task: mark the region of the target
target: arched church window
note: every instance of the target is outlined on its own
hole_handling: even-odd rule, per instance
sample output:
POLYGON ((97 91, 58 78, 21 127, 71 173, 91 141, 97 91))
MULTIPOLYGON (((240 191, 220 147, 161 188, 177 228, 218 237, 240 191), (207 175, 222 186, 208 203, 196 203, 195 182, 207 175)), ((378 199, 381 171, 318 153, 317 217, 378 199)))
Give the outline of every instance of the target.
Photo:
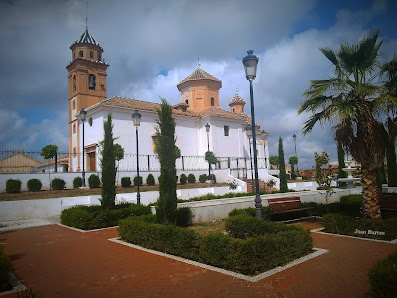
POLYGON ((72 107, 73 110, 76 109, 76 105, 75 100, 73 100, 72 105, 73 109, 72 107))
POLYGON ((77 133, 76 132, 76 124, 73 124, 73 134, 77 133))
POLYGON ((189 102, 187 98, 185 101, 186 104, 189 104, 189 102))
POLYGON ((92 127, 93 121, 93 120, 91 116, 88 120, 88 123, 90 127, 92 127))
POLYGON ((79 56, 82 57, 83 57, 83 50, 80 50, 79 52, 79 56))
POLYGON ((76 91, 76 77, 74 74, 73 79, 73 90, 76 91))
POLYGON ((92 50, 91 52, 90 50, 90 58, 92 59, 94 55, 92 50))
POLYGON ((214 106, 215 105, 214 100, 213 96, 212 98, 211 96, 211 106, 214 106))
POLYGON ((101 53, 98 53, 98 61, 101 61, 101 53))
POLYGON ((89 89, 91 90, 95 90, 96 83, 96 79, 95 75, 91 74, 89 76, 89 89))
POLYGON ((235 113, 235 108, 234 109, 233 107, 232 112, 235 113))

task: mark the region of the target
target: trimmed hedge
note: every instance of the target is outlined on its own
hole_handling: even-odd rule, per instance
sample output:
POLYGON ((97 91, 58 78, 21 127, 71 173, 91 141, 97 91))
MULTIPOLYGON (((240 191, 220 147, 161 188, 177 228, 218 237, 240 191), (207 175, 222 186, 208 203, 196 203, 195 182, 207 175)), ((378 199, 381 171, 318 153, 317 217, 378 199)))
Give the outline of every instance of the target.
POLYGON ((196 178, 194 174, 189 174, 187 180, 188 178, 188 183, 195 183, 196 182, 196 178))
POLYGON ((204 174, 201 174, 199 177, 199 182, 204 183, 207 181, 208 175, 204 174))
POLYGON ((148 248, 164 252, 216 266, 246 274, 257 274, 272 268, 283 265, 311 251, 312 243, 309 232, 302 229, 298 230, 292 230, 275 234, 268 234, 244 240, 240 239, 236 239, 221 233, 202 236, 192 230, 172 225, 164 225, 146 222, 139 217, 125 219, 120 221, 118 231, 120 236, 124 239, 132 243, 148 248))
POLYGON ((86 230, 102 228, 116 226, 121 219, 131 216, 137 216, 151 214, 151 211, 149 206, 125 203, 123 203, 115 206, 115 209, 102 209, 100 205, 88 206, 79 205, 63 210, 61 214, 61 223, 68 226, 86 230))
POLYGON ((371 297, 396 297, 397 293, 397 251, 388 256, 386 259, 380 260, 373 265, 369 270, 368 275, 370 286, 371 297))
POLYGON ((153 175, 151 174, 149 174, 146 179, 146 184, 151 186, 155 185, 155 179, 153 175))
POLYGON ((326 232, 338 234, 348 235, 367 238, 387 240, 392 240, 397 238, 397 218, 393 218, 385 220, 368 219, 358 218, 354 218, 347 216, 339 214, 334 214, 330 213, 323 216, 323 224, 326 232), (386 235, 376 234, 373 232, 381 232, 386 235))
POLYGON ((58 178, 54 178, 51 182, 51 188, 54 190, 64 190, 66 183, 63 179, 58 178))
POLYGON ((188 207, 184 207, 182 208, 178 208, 176 211, 176 222, 177 226, 184 227, 191 226, 192 224, 192 212, 190 208, 188 207))
MULTIPOLYGON (((250 208, 240 209, 234 209, 228 213, 229 217, 238 216, 236 215, 246 214, 252 217, 255 217, 256 215, 256 209, 252 207, 248 207, 250 208)), ((265 220, 270 220, 271 218, 270 208, 267 205, 266 207, 262 206, 262 219, 265 220)))
POLYGON ((34 192, 39 192, 42 188, 42 184, 40 180, 35 178, 28 180, 27 185, 29 191, 34 192))
POLYGON ((181 174, 180 179, 180 183, 182 184, 186 184, 187 180, 187 176, 185 174, 181 174))
POLYGON ((0 246, 0 292, 7 289, 9 285, 8 283, 9 277, 10 272, 13 270, 13 267, 10 260, 8 256, 4 254, 3 250, 3 246, 0 246))
POLYGON ((138 178, 139 180, 139 186, 142 186, 143 184, 142 180, 143 182, 142 176, 139 176, 139 179, 138 176, 135 176, 133 179, 134 186, 138 186, 138 178))
POLYGON ((20 180, 8 179, 6 182, 6 192, 9 193, 19 193, 21 190, 21 184, 22 184, 20 180))
POLYGON ((131 181, 130 177, 122 177, 121 180, 121 186, 125 188, 130 187, 132 182, 131 181))
POLYGON ((88 183, 90 188, 100 188, 101 186, 101 184, 99 176, 94 174, 91 174, 88 179, 88 183))
POLYGON ((292 225, 293 226, 288 226, 282 223, 277 222, 265 221, 261 219, 251 216, 247 214, 241 214, 226 219, 226 230, 230 236, 236 238, 243 239, 255 237, 266 234, 275 234, 288 231, 295 230, 300 230, 304 231, 300 227, 292 225))
POLYGON ((80 187, 82 187, 82 178, 80 177, 75 177, 73 180, 73 188, 76 189, 80 187))

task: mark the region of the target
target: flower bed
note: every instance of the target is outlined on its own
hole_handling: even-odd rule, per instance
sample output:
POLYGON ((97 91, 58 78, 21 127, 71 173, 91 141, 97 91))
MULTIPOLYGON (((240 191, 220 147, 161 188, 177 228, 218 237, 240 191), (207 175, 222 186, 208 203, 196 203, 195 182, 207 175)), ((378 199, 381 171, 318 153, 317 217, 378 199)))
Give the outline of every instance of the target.
MULTIPOLYGON (((241 239, 220 233, 215 234, 201 235, 192 230, 172 225, 156 224, 154 216, 146 216, 124 219, 119 222, 119 235, 128 242, 147 248, 156 250, 200 262, 249 275, 254 275, 276 267, 284 265, 293 260, 309 253, 313 246, 312 240, 308 231, 298 227, 289 227, 279 223, 272 223, 280 226, 272 226, 272 233, 265 232, 255 233, 255 237, 248 237, 241 239)), ((237 234, 241 235, 250 234, 249 229, 244 231, 244 226, 261 225, 262 220, 256 219, 257 223, 252 223, 252 216, 242 215, 233 218, 232 223, 229 227, 230 235, 237 234)))

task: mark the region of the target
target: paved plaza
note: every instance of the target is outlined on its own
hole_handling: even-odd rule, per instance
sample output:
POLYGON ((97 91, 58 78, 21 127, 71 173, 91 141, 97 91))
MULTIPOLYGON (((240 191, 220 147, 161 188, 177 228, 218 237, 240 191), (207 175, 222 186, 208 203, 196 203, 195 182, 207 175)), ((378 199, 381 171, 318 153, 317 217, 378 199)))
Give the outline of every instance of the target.
MULTIPOLYGON (((369 290, 367 271, 375 261, 384 258, 397 249, 397 244, 364 240, 316 233, 312 233, 315 247, 329 250, 327 253, 256 282, 250 282, 122 245, 107 240, 118 236, 117 229, 113 228, 84 233, 57 225, 53 224, 0 232, 0 244, 5 246, 5 253, 10 256, 15 269, 14 273, 24 285, 40 291, 43 297, 181 297, 201 296, 210 297, 228 297, 232 296, 247 297, 365 297, 369 290)), ((320 223, 305 223, 299 223, 309 229, 320 227, 320 223)))

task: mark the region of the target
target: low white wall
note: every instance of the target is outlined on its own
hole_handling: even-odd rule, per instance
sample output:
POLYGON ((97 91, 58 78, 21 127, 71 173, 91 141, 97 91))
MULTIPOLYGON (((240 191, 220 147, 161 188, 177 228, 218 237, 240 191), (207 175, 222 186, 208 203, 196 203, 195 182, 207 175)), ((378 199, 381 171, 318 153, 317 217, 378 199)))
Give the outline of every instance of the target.
MULTIPOLYGON (((193 215, 193 223, 199 223, 210 222, 214 220, 220 220, 228 217, 228 213, 234 209, 246 208, 251 207, 255 207, 255 201, 254 203, 255 196, 248 197, 234 198, 216 200, 192 202, 180 203, 178 204, 178 208, 187 207, 191 208, 193 215)), ((325 204, 328 203, 338 202, 341 196, 351 194, 350 189, 344 189, 340 190, 338 189, 327 198, 325 191, 305 191, 297 193, 281 193, 277 194, 261 195, 262 203, 263 206, 268 206, 267 200, 273 198, 296 196, 300 197, 302 202, 313 202, 325 204)))
MULTIPOLYGON (((43 184, 42 189, 46 190, 50 189, 50 181, 56 178, 62 179, 66 182, 65 189, 73 189, 73 179, 76 177, 81 177, 82 174, 77 172, 59 172, 57 173, 4 173, 0 174, 0 192, 4 192, 6 187, 6 181, 9 179, 18 179, 22 181, 21 190, 23 191, 27 191, 27 184, 28 180, 35 178, 40 180, 43 184)), ((219 170, 211 170, 211 174, 215 174, 217 182, 222 183, 229 182, 232 180, 229 174, 229 169, 223 169, 219 170)), ((202 174, 207 174, 208 171, 201 170, 199 171, 178 171, 177 174, 179 179, 181 174, 185 174, 187 176, 190 174, 194 174, 196 178, 196 181, 199 181, 199 176, 202 174)), ((121 185, 121 177, 130 177, 132 182, 135 175, 136 177, 136 172, 119 172, 116 176, 116 178, 118 185, 121 185)), ((149 174, 153 175, 157 185, 158 181, 158 177, 160 176, 160 172, 140 172, 140 176, 143 177, 143 184, 146 184, 146 179, 149 174)), ((93 174, 97 175, 101 178, 101 172, 89 172, 85 173, 86 183, 88 187, 88 180, 89 176, 93 174)))
POLYGON ((382 192, 385 193, 397 193, 397 187, 390 187, 386 185, 383 185, 382 188, 382 192))
MULTIPOLYGON (((9 201, 0 202, 0 222, 17 220, 30 219, 36 218, 41 219, 60 215, 62 210, 77 205, 99 205, 101 196, 99 195, 95 195, 93 196, 71 197, 49 199, 33 200, 9 201)), ((193 197, 201 196, 210 193, 216 195, 222 195, 231 191, 227 185, 223 187, 213 187, 205 188, 185 189, 177 190, 177 195, 178 199, 183 199, 187 200, 193 197)), ((147 192, 141 192, 141 203, 147 205, 158 200, 159 192, 157 191, 149 191, 147 192)), ((116 203, 125 202, 132 202, 136 203, 136 199, 137 193, 123 193, 116 195, 116 203)), ((247 191, 241 185, 234 192, 240 192, 247 191)))

